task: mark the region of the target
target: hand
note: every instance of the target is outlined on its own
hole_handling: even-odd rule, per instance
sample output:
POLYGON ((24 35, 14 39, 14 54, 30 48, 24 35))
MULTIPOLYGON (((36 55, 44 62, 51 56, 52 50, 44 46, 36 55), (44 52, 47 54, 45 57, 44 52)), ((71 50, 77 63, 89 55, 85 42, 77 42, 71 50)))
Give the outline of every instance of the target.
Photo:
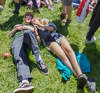
POLYGON ((15 33, 16 31, 23 30, 23 28, 22 27, 18 27, 14 29, 9 33, 9 37, 12 37, 15 33))
POLYGON ((14 35, 14 31, 12 31, 7 35, 10 37, 12 37, 14 35))
POLYGON ((35 22, 33 26, 37 26, 36 25, 39 27, 43 26, 42 25, 40 22, 36 21, 35 22))
POLYGON ((14 28, 17 30, 23 30, 25 28, 22 26, 18 27, 14 28))
POLYGON ((25 26, 21 26, 22 30, 26 30, 26 27, 25 26))
POLYGON ((14 29, 18 27, 21 27, 23 25, 21 24, 17 24, 19 25, 15 25, 14 28, 14 29))
POLYGON ((37 27, 33 27, 35 33, 36 31, 37 33, 37 27))

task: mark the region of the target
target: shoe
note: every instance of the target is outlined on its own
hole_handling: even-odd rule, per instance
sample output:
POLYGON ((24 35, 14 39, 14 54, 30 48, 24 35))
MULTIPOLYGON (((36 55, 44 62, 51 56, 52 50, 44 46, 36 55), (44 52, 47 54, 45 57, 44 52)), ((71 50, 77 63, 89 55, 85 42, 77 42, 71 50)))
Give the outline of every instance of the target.
POLYGON ((57 4, 57 2, 54 2, 54 4, 57 4))
POLYGON ((39 60, 41 61, 37 62, 37 64, 39 68, 41 73, 46 74, 48 74, 49 73, 47 68, 46 65, 45 65, 43 60, 39 60))
POLYGON ((60 16, 61 20, 64 19, 66 19, 67 15, 68 14, 65 14, 61 13, 60 16))
POLYGON ((0 11, 4 10, 3 9, 3 6, 0 5, 0 11))
POLYGON ((95 78, 90 78, 87 82, 86 87, 88 90, 93 92, 94 93, 95 93, 96 89, 96 87, 95 78))
POLYGON ((14 90, 13 93, 32 93, 34 91, 34 87, 32 86, 31 85, 31 84, 25 82, 21 84, 19 88, 14 90))
POLYGON ((91 40, 89 40, 85 39, 85 43, 88 44, 94 43, 96 41, 96 37, 92 37, 91 40))
POLYGON ((34 8, 33 11, 35 14, 37 11, 38 15, 40 13, 39 9, 34 8))
POLYGON ((50 5, 50 9, 53 10, 54 10, 54 9, 53 5, 50 5))
POLYGON ((51 9, 50 5, 47 5, 48 9, 51 9))
POLYGON ((19 11, 13 10, 11 10, 9 11, 15 14, 19 14, 19 11))
POLYGON ((64 19, 59 22, 64 23, 71 23, 72 22, 71 18, 70 20, 68 19, 64 19))
POLYGON ((36 9, 36 11, 39 15, 40 12, 39 9, 36 9))
POLYGON ((87 83, 87 79, 88 79, 86 75, 84 74, 80 75, 78 78, 78 82, 77 87, 80 88, 84 88, 84 87, 87 83))

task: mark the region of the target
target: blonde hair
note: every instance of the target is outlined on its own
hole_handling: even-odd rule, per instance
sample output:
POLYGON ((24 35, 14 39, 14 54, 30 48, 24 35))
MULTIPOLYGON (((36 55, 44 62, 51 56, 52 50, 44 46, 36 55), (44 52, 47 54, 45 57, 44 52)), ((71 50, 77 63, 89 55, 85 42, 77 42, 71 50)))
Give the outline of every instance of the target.
POLYGON ((44 22, 41 18, 35 17, 33 17, 31 21, 32 24, 32 20, 35 19, 39 20, 39 21, 42 25, 47 24, 48 24, 48 22, 44 20, 44 22))

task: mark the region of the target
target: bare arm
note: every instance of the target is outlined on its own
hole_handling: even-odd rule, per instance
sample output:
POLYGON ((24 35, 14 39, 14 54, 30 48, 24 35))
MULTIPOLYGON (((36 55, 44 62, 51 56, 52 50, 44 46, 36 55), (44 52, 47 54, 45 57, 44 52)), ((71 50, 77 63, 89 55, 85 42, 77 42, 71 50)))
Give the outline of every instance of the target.
POLYGON ((41 27, 45 29, 46 30, 50 31, 54 31, 54 28, 52 26, 44 25, 38 22, 39 23, 35 23, 35 25, 38 25, 36 26, 41 27))
POLYGON ((39 26, 49 31, 54 31, 54 28, 52 26, 44 25, 41 24, 41 26, 39 26))
POLYGON ((34 27, 34 30, 37 41, 40 43, 41 41, 37 31, 37 29, 38 28, 34 27))
POLYGON ((11 31, 10 32, 8 36, 11 37, 12 37, 17 30, 17 28, 16 28, 11 31))
POLYGON ((26 29, 21 25, 23 24, 19 24, 13 27, 15 28, 11 31, 10 30, 9 37, 11 37, 16 33, 14 32, 20 31, 26 29))
POLYGON ((33 31, 34 33, 34 28, 33 27, 24 25, 23 27, 25 27, 25 29, 28 29, 33 31))
POLYGON ((33 27, 27 26, 24 25, 25 28, 28 29, 32 30, 35 34, 37 40, 40 44, 41 41, 37 31, 37 27, 33 27))

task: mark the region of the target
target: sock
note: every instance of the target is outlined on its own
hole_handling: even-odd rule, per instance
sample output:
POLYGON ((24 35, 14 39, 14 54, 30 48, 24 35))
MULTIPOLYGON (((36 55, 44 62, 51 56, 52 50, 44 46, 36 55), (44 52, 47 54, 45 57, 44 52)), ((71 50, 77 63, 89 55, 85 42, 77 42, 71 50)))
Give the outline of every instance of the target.
POLYGON ((36 61, 38 62, 43 59, 41 57, 39 52, 36 56, 35 54, 36 61))
POLYGON ((24 79, 23 81, 22 79, 22 83, 27 82, 25 83, 29 83, 28 79, 24 79))
POLYGON ((79 78, 82 74, 79 74, 78 77, 79 78))

